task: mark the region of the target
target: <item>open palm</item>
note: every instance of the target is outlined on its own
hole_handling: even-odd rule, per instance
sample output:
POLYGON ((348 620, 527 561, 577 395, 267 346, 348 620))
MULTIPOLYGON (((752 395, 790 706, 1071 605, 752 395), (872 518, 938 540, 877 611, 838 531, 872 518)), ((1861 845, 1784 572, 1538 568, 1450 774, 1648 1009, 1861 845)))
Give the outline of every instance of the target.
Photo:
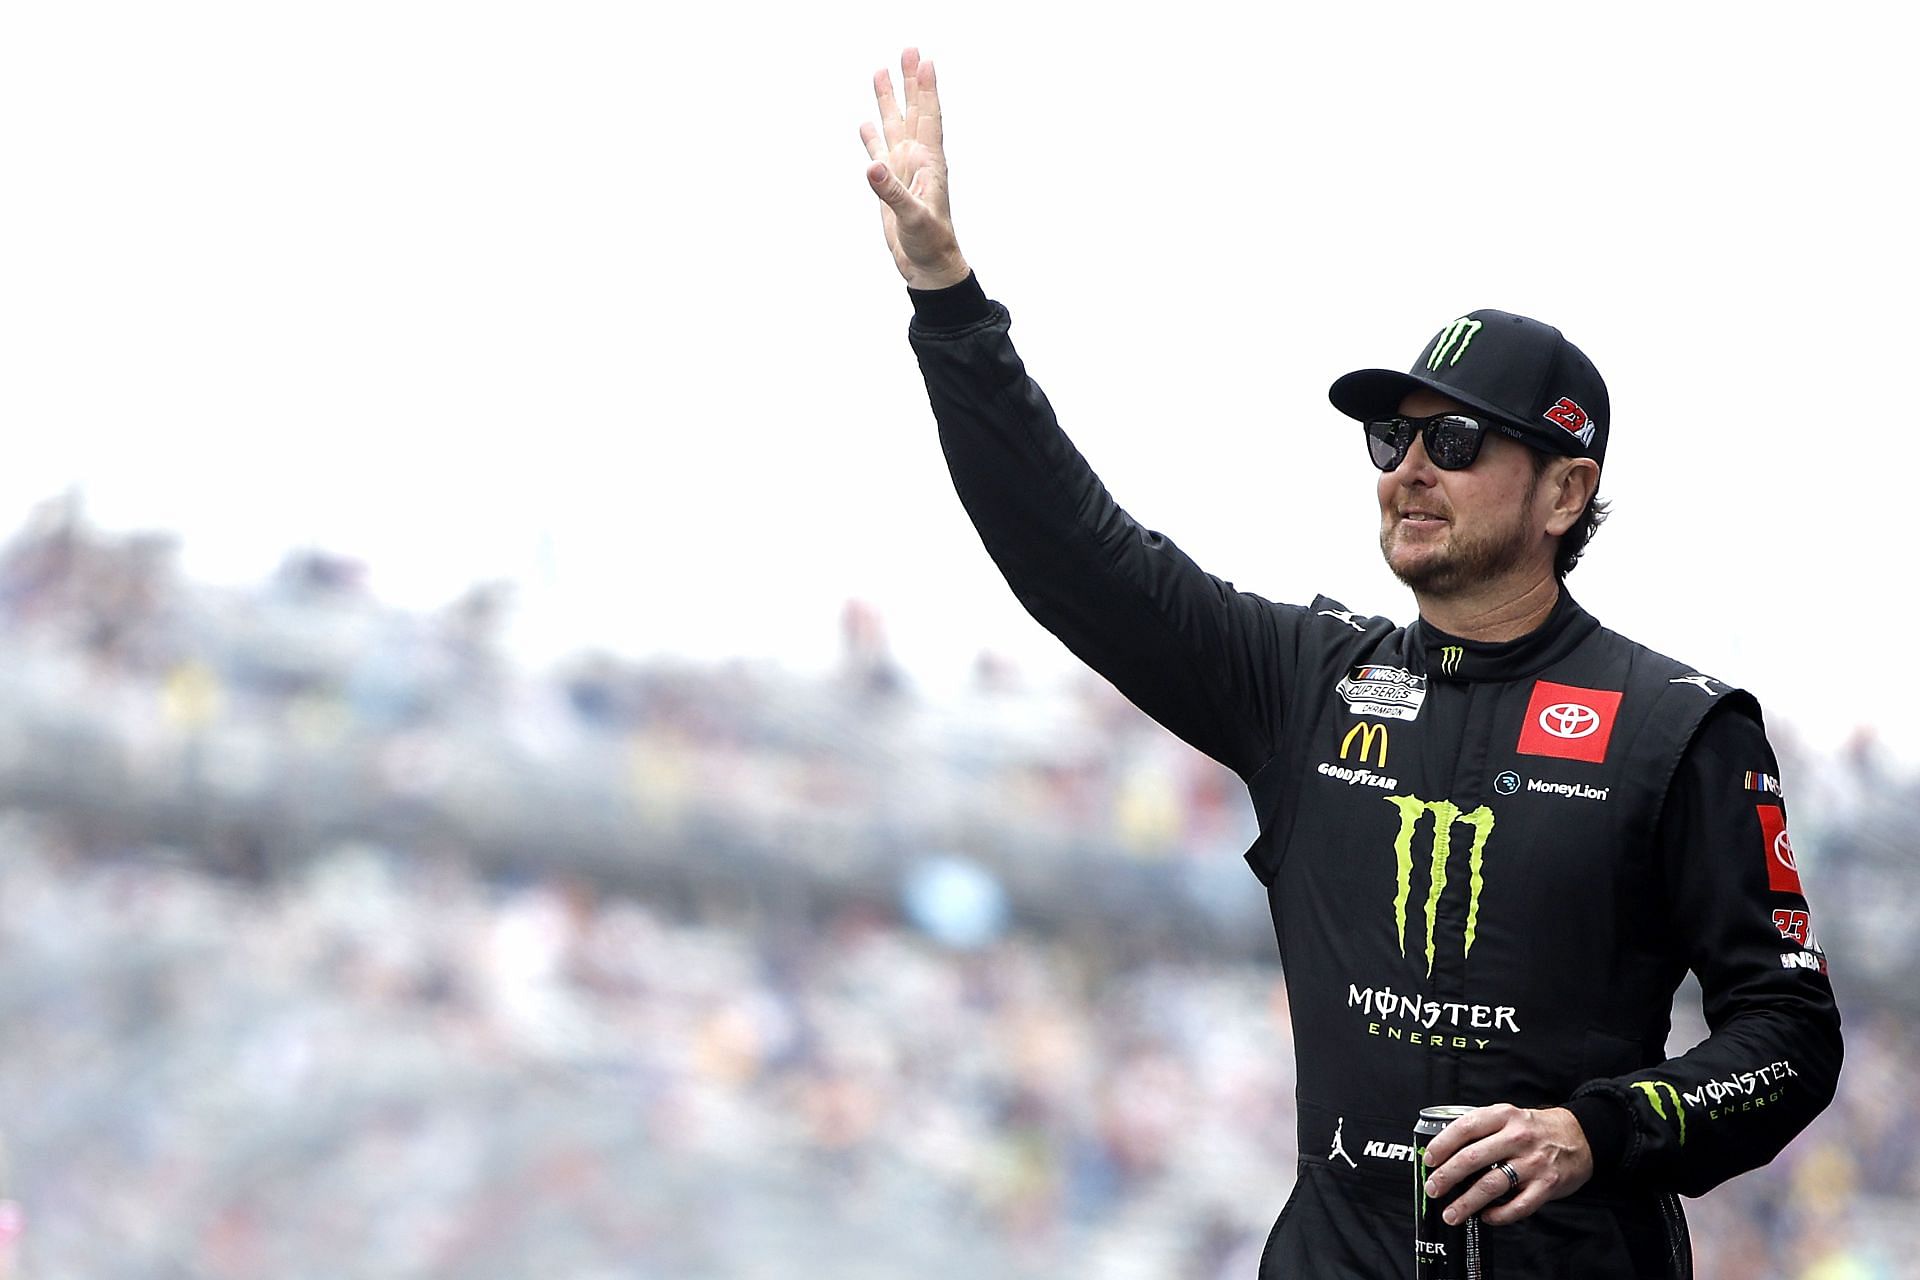
POLYGON ((939 289, 963 280, 970 271, 959 249, 952 225, 937 85, 932 60, 922 60, 917 50, 910 47, 901 54, 902 101, 896 98, 889 72, 882 68, 873 78, 881 124, 864 123, 859 130, 871 160, 866 176, 881 201, 884 232, 899 271, 912 288, 939 289))

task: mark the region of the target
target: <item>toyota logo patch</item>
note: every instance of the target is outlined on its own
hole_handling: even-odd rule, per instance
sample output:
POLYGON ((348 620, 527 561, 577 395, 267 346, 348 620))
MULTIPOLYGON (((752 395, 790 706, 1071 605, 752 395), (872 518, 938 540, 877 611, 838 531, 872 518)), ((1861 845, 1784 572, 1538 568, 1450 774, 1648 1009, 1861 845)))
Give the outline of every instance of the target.
POLYGON ((1764 848, 1766 852, 1769 887, 1774 892, 1800 895, 1804 896, 1786 823, 1784 809, 1776 804, 1757 804, 1756 809, 1764 848))
POLYGON ((1561 702, 1545 708, 1539 713, 1538 722, 1543 730, 1554 737, 1562 739, 1577 739, 1589 737, 1599 728, 1600 715, 1591 707, 1576 702, 1561 702))
POLYGON ((1517 753, 1598 764, 1605 760, 1624 695, 1622 691, 1589 688, 1541 680, 1535 682, 1518 730, 1517 753))

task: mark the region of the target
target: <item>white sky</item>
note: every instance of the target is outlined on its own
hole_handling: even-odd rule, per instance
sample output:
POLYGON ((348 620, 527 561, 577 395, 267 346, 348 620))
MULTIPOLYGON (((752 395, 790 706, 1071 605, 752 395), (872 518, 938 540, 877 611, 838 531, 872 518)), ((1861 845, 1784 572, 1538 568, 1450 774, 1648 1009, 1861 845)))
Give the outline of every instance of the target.
POLYGON ((982 646, 1049 674, 1071 662, 1011 601, 952 498, 904 331, 908 309, 862 175, 870 73, 917 41, 940 65, 961 241, 1073 434, 1122 502, 1221 576, 1280 600, 1325 592, 1404 620, 1411 602, 1377 563, 1371 472, 1357 434, 1324 400, 1330 378, 1358 365, 1405 366, 1439 323, 1476 306, 1521 311, 1558 324, 1609 378, 1616 419, 1605 486, 1617 510, 1571 585, 1609 625, 1753 690, 1820 744, 1869 722, 1903 755, 1920 759, 1920 684, 1897 652, 1917 611, 1907 558, 1914 413, 1892 403, 1917 351, 1910 16, 1885 5, 1402 4, 1121 8, 1019 4, 63 3, 9 5, 0 21, 0 416, 12 438, 0 479, 0 526, 71 485, 107 527, 176 530, 191 572, 218 582, 255 581, 296 544, 364 557, 383 596, 430 606, 484 577, 524 583, 514 642, 533 658, 595 643, 630 652, 769 656, 803 669, 829 663, 845 596, 879 604, 899 655, 926 687, 953 685, 982 646))

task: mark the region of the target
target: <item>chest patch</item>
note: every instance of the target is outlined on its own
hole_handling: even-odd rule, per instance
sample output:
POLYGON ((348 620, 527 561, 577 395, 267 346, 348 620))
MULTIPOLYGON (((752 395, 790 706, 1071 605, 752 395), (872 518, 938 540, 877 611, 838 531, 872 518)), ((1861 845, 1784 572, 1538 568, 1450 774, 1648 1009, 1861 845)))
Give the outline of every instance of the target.
POLYGON ((1622 695, 1620 691, 1598 690, 1537 680, 1522 723, 1516 750, 1521 754, 1599 763, 1604 761, 1622 695))
POLYGON ((1351 714, 1409 721, 1417 718, 1426 695, 1426 678, 1399 667, 1376 665, 1356 666, 1336 684, 1336 692, 1345 701, 1351 714))

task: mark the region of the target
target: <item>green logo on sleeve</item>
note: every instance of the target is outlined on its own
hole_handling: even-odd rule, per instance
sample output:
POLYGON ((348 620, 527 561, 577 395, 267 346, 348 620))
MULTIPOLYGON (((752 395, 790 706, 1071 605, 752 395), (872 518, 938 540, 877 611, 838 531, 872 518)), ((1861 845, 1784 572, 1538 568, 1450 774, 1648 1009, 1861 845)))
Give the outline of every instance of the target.
POLYGON ((1666 1121, 1667 1114, 1662 1102, 1662 1091, 1673 1105, 1677 1127, 1679 1144, 1684 1146, 1686 1139, 1686 1110, 1674 1085, 1665 1081, 1634 1081, 1631 1085, 1646 1095, 1657 1117, 1666 1121))

